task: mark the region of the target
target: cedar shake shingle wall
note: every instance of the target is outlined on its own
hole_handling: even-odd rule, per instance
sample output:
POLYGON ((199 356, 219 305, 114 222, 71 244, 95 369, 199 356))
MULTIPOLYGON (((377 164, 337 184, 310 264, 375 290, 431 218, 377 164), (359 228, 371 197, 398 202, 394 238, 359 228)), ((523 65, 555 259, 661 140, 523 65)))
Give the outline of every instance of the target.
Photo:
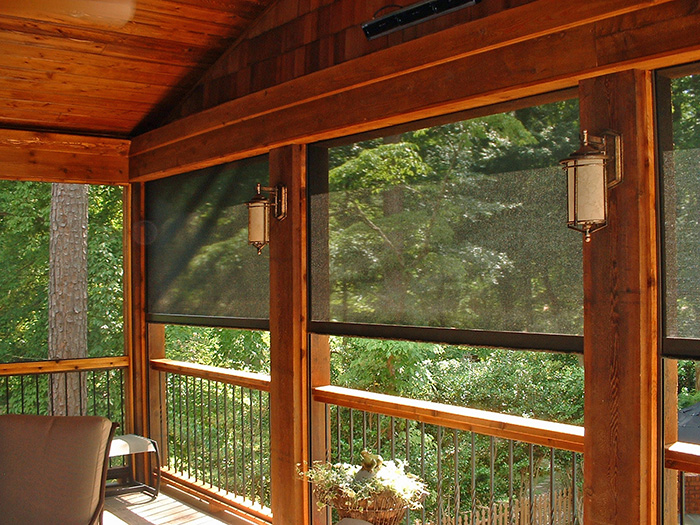
POLYGON ((206 74, 199 83, 169 115, 168 122, 218 105, 225 102, 359 57, 463 23, 485 17, 506 9, 529 3, 535 0, 483 0, 475 6, 467 7, 395 33, 369 41, 365 37, 359 25, 369 20, 378 12, 380 16, 397 9, 394 5, 409 6, 418 0, 280 0, 261 17, 244 36, 229 49, 206 74))

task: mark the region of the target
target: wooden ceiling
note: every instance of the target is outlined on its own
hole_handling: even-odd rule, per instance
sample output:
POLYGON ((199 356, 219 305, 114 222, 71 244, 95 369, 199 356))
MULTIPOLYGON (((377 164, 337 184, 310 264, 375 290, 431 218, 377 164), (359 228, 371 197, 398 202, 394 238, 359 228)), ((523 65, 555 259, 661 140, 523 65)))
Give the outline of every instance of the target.
POLYGON ((130 137, 153 126, 164 113, 185 94, 220 56, 275 0, 0 0, 0 129, 43 130, 121 137, 130 137), (104 11, 97 12, 95 5, 101 5, 104 11))

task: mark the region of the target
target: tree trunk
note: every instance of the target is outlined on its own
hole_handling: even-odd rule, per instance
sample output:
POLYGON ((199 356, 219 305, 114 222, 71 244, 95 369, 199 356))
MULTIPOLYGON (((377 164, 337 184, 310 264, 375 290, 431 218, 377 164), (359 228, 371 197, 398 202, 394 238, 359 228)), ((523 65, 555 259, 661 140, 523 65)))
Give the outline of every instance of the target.
MULTIPOLYGON (((87 357, 87 244, 88 222, 88 185, 53 183, 52 188, 50 223, 50 254, 48 351, 50 359, 66 359, 87 357)), ((54 374, 51 380, 50 400, 52 412, 58 415, 78 415, 86 413, 86 391, 85 380, 82 373, 54 374)))

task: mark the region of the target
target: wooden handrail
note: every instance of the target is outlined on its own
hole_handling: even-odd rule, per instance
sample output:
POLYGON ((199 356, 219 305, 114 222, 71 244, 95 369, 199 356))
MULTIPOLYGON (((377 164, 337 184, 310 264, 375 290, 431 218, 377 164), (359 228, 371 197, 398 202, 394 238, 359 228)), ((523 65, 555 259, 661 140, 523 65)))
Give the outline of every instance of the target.
POLYGON ((128 356, 120 356, 118 357, 111 357, 89 358, 57 360, 13 363, 8 363, 0 364, 0 376, 29 375, 66 372, 102 370, 107 369, 126 368, 130 365, 128 356))
POLYGON ((270 376, 265 374, 236 371, 218 367, 190 363, 167 359, 150 359, 151 368, 155 370, 205 379, 262 391, 270 392, 270 376))
POLYGON ((700 445, 683 442, 676 442, 666 448, 665 453, 665 467, 671 469, 679 470, 685 472, 700 473, 700 445))
POLYGON ((314 401, 423 422, 471 432, 582 453, 584 446, 584 431, 583 427, 479 410, 362 391, 333 386, 325 386, 312 389, 314 401))

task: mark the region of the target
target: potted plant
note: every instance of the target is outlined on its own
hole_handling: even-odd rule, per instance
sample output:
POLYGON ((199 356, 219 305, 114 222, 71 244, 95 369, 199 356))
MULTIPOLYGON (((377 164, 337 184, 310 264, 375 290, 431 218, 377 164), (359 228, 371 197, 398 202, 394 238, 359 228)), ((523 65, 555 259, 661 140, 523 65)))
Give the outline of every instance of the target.
POLYGON ((362 450, 363 461, 361 465, 353 465, 342 463, 315 462, 302 476, 310 482, 319 507, 330 506, 336 509, 340 518, 360 519, 376 525, 398 525, 403 518, 407 509, 420 509, 426 494, 426 484, 418 477, 405 471, 405 464, 400 461, 383 461, 381 457, 362 450))

